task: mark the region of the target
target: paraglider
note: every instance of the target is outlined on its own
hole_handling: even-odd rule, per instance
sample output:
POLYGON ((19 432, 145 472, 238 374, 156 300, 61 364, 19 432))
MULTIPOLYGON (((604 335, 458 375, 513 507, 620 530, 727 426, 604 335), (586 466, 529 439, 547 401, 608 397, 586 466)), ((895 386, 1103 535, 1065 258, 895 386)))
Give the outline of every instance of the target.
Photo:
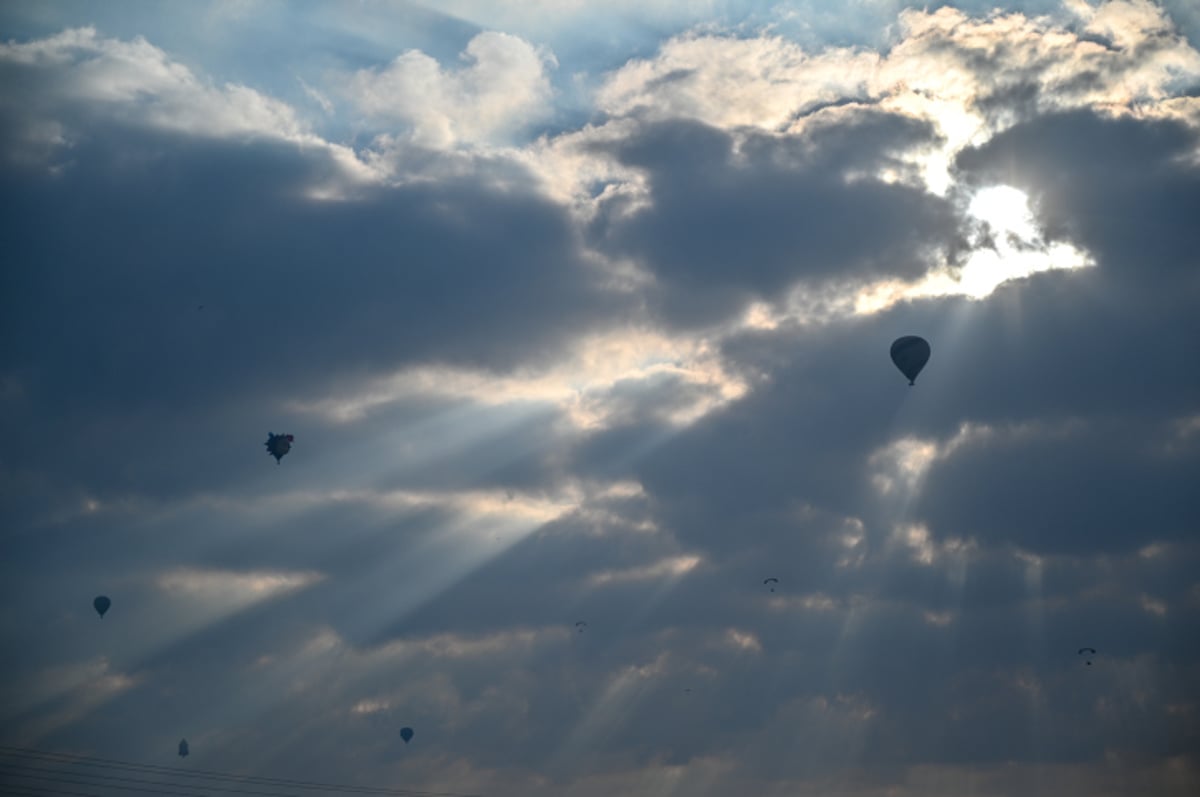
MULTIPOLYGON (((776 584, 780 581, 776 578, 770 578, 764 579, 763 584, 766 585, 770 583, 774 583, 776 584)), ((774 586, 770 587, 770 592, 775 592, 774 586)))
POLYGON ((95 598, 93 602, 94 610, 95 608, 101 619, 111 606, 111 601, 107 596, 101 595, 95 598))
POLYGON ((291 445, 294 440, 294 436, 290 434, 285 434, 277 435, 269 432, 269 438, 265 445, 270 455, 275 457, 278 465, 283 456, 290 451, 291 445))
POLYGON ((582 633, 587 624, 585 621, 576 621, 575 625, 579 633, 582 633))
POLYGON ((181 739, 179 743, 178 750, 178 755, 181 757, 185 757, 189 755, 189 751, 188 744, 186 739, 181 739))
POLYGON ((1077 655, 1081 655, 1087 652, 1090 654, 1086 663, 1087 666, 1091 666, 1092 664, 1090 657, 1096 655, 1096 649, 1088 647, 1083 647, 1078 650, 1077 655))
POLYGON ((899 370, 909 379, 910 386, 915 385, 915 379, 929 360, 931 349, 929 343, 921 337, 915 336, 903 336, 894 341, 890 350, 891 359, 899 370))
POLYGON ((405 744, 409 743, 414 736, 414 732, 412 728, 408 727, 405 727, 400 730, 400 735, 405 744))

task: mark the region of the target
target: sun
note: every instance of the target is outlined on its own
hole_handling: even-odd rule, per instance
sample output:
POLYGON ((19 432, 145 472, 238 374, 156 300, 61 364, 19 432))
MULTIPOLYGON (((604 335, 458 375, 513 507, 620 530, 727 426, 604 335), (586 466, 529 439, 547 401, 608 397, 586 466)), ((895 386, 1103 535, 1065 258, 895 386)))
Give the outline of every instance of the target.
POLYGON ((986 223, 1001 235, 1015 235, 1023 239, 1034 239, 1037 234, 1036 224, 1029 206, 1029 198, 1025 192, 1011 186, 999 185, 981 189, 972 198, 967 209, 968 214, 986 223))

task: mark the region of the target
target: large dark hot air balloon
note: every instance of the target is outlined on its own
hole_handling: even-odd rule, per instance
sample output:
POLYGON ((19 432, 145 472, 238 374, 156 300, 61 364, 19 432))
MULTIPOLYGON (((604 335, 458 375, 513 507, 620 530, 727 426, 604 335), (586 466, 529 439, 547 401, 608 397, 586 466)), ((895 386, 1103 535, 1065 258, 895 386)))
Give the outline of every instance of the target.
POLYGON ((405 727, 400 730, 400 735, 402 739, 406 744, 410 742, 414 735, 413 729, 409 727, 405 727))
POLYGON ((929 343, 921 337, 913 336, 903 336, 893 342, 890 351, 891 358, 896 366, 909 380, 910 387, 915 384, 915 379, 929 360, 931 349, 929 343))
POLYGON ((277 435, 269 432, 269 438, 265 445, 270 455, 276 458, 278 464, 283 456, 287 454, 290 450, 291 445, 294 440, 294 436, 290 434, 285 434, 277 435))
POLYGON ((111 606, 111 601, 107 596, 101 595, 94 598, 93 605, 101 619, 111 606))
POLYGON ((185 757, 189 755, 189 748, 186 739, 181 739, 179 743, 178 750, 178 755, 181 757, 185 757))

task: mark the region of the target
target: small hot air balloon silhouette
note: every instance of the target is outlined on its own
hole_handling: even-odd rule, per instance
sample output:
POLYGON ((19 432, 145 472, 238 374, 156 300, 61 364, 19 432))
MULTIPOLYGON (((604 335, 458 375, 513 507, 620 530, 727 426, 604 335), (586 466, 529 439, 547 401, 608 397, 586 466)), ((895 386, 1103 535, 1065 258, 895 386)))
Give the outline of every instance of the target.
POLYGON ((400 730, 400 735, 402 739, 406 744, 410 742, 414 735, 413 729, 409 727, 405 727, 400 730))
POLYGON ((283 456, 288 453, 294 440, 294 436, 290 434, 284 434, 278 435, 269 432, 269 437, 265 445, 270 455, 276 458, 278 464, 283 456))
MULTIPOLYGON (((780 581, 776 578, 770 578, 764 579, 763 584, 766 585, 770 583, 774 583, 776 584, 780 581)), ((773 586, 769 588, 772 594, 775 590, 773 586)))
POLYGON ((95 598, 93 602, 94 610, 95 608, 101 619, 111 606, 111 601, 107 596, 101 595, 95 598))
POLYGON ((1089 654, 1086 664, 1088 667, 1092 665, 1090 658, 1096 654, 1096 649, 1088 647, 1083 647, 1078 650, 1077 655, 1081 655, 1085 653, 1085 652, 1089 654))
POLYGON ((904 336, 895 340, 892 345, 890 351, 891 358, 896 366, 909 380, 910 387, 915 384, 915 379, 929 360, 931 349, 929 343, 921 337, 915 336, 904 336))
POLYGON ((181 739, 179 743, 178 750, 178 755, 181 757, 185 757, 189 755, 189 751, 188 744, 186 739, 181 739))

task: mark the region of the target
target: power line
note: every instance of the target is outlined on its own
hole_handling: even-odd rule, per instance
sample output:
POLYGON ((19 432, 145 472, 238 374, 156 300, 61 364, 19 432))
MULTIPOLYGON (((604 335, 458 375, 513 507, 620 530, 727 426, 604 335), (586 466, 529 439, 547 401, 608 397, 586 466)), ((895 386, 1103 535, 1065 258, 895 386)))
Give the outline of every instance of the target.
POLYGON ((52 792, 44 790, 44 787, 26 786, 14 786, 10 784, 4 784, 4 794, 8 797, 110 797, 106 795, 101 795, 89 792, 82 792, 58 790, 52 792))
MULTIPOLYGON (((0 772, 20 778, 103 788, 128 790, 153 794, 171 794, 180 797, 208 797, 208 795, 194 791, 164 791, 163 787, 190 789, 199 788, 210 792, 215 788, 223 793, 251 795, 258 797, 292 797, 284 792, 241 789, 224 786, 211 786, 204 784, 157 781, 96 773, 76 773, 42 767, 0 764, 0 772), (82 781, 76 777, 54 777, 58 775, 83 776, 82 781)), ((45 788, 35 784, 28 784, 40 788, 45 788)))
MULTIPOLYGON (((97 781, 121 781, 140 784, 145 787, 164 786, 199 789, 228 794, 265 795, 269 797, 291 797, 276 791, 272 792, 237 789, 232 786, 256 786, 279 789, 323 790, 328 793, 376 795, 391 797, 480 797, 456 792, 435 792, 396 788, 359 786, 303 780, 233 774, 211 770, 186 770, 92 756, 87 756, 0 745, 0 758, 0 765, 12 769, 32 770, 39 774, 23 776, 15 771, 12 775, 50 780, 52 775, 91 778, 91 781, 62 781, 93 787, 156 792, 150 789, 116 785, 97 781), (154 775, 190 779, 194 782, 169 782, 109 774, 104 771, 146 776, 154 775), (88 767, 101 772, 79 771, 74 767, 88 767), (30 766, 31 762, 61 767, 30 766)), ((188 797, 198 797, 194 793, 186 796, 179 792, 166 792, 188 797)))

